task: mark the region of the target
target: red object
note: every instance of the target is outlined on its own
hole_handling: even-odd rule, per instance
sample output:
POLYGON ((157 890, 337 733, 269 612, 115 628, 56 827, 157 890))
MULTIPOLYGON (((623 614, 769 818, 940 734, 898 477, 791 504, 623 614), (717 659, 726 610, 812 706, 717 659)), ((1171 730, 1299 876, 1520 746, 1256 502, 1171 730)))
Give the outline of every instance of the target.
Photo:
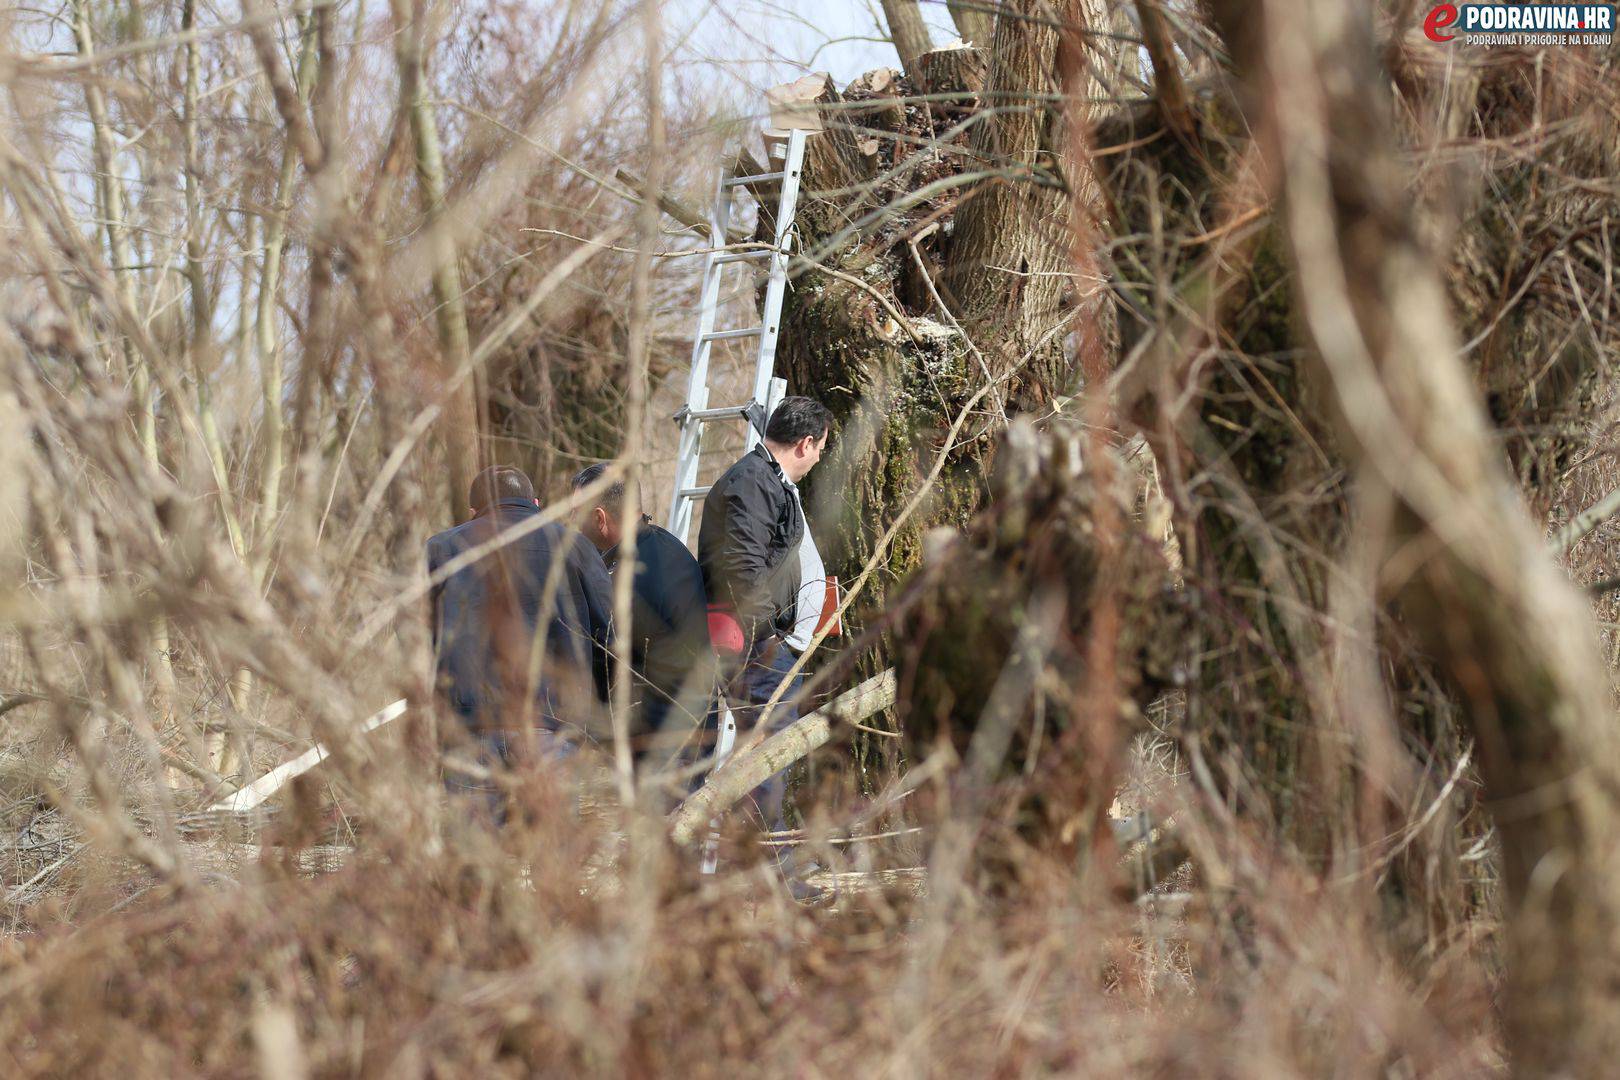
POLYGON ((713 648, 722 655, 736 656, 744 652, 745 642, 741 625, 732 610, 722 605, 710 604, 707 610, 707 619, 709 634, 713 648))
POLYGON ((821 616, 815 631, 819 634, 830 622, 832 627, 827 631, 827 636, 832 637, 841 636, 841 620, 836 617, 838 606, 841 601, 841 593, 836 575, 828 575, 825 583, 826 587, 821 616))

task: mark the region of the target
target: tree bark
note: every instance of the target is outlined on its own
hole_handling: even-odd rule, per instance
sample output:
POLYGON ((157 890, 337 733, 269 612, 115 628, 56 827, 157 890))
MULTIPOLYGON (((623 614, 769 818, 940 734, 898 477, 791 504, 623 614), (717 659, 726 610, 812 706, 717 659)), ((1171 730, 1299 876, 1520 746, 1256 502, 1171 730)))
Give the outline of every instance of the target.
POLYGON ((1069 281, 1070 213, 1074 201, 1068 188, 1077 179, 1073 163, 1064 161, 1066 149, 1057 60, 1060 37, 1053 15, 1067 24, 1080 17, 1082 4, 1075 0, 1054 7, 1044 0, 1006 0, 997 19, 986 86, 987 97, 998 112, 975 128, 972 150, 997 165, 1000 174, 982 181, 964 196, 941 284, 944 297, 970 341, 976 342, 992 374, 1003 372, 1030 351, 1038 353, 1010 394, 1020 411, 1035 408, 1070 382, 1061 341, 1047 337, 1063 317, 1062 299, 1069 281))
POLYGON ((979 96, 985 89, 988 72, 988 49, 981 47, 958 46, 932 50, 917 59, 919 85, 930 95, 959 95, 956 100, 931 103, 931 108, 945 118, 966 114, 979 104, 979 96))
POLYGON ((947 0, 947 8, 961 38, 966 42, 983 48, 989 44, 994 32, 995 16, 994 12, 995 0, 947 0))
POLYGON ((915 80, 918 76, 916 65, 917 59, 932 48, 931 37, 916 0, 882 0, 882 7, 889 29, 891 38, 905 70, 915 80))

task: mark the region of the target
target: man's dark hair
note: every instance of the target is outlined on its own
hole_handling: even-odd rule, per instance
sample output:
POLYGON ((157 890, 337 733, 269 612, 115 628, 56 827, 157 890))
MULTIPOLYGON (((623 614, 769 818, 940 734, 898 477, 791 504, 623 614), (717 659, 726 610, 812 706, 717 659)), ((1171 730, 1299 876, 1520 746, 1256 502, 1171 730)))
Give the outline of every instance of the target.
POLYGON ((469 491, 469 506, 476 512, 480 512, 503 499, 521 499, 532 502, 535 496, 531 481, 523 471, 512 466, 496 465, 481 471, 472 481, 469 491))
MULTIPOLYGON (((599 462, 582 468, 572 479, 571 489, 576 492, 598 481, 610 466, 608 462, 599 462)), ((622 478, 614 481, 597 497, 596 504, 606 509, 616 510, 623 504, 626 488, 625 482, 622 478)))
POLYGON ((782 445, 793 445, 806 437, 819 438, 830 431, 833 418, 826 406, 810 398, 801 396, 790 396, 783 399, 771 415, 765 429, 765 437, 772 442, 782 445))

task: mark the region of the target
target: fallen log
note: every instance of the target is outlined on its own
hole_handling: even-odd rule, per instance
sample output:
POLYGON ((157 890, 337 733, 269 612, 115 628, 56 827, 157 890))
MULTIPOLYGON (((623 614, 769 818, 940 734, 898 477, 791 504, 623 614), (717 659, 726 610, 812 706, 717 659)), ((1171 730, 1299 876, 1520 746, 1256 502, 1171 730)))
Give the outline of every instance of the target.
POLYGON ((872 677, 745 752, 734 753, 703 785, 670 814, 671 835, 677 844, 688 844, 716 814, 725 811, 770 777, 829 741, 834 720, 856 722, 892 705, 896 697, 896 676, 892 669, 872 677))

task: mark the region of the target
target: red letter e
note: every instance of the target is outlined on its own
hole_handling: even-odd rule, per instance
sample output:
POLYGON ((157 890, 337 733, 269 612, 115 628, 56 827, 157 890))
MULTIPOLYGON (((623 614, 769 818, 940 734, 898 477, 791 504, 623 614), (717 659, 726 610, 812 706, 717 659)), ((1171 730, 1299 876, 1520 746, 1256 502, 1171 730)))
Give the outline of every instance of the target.
POLYGON ((1458 9, 1452 3, 1442 3, 1429 12, 1424 23, 1424 32, 1430 40, 1439 43, 1449 42, 1455 38, 1456 34, 1441 34, 1441 30, 1454 24, 1458 18, 1458 9))

